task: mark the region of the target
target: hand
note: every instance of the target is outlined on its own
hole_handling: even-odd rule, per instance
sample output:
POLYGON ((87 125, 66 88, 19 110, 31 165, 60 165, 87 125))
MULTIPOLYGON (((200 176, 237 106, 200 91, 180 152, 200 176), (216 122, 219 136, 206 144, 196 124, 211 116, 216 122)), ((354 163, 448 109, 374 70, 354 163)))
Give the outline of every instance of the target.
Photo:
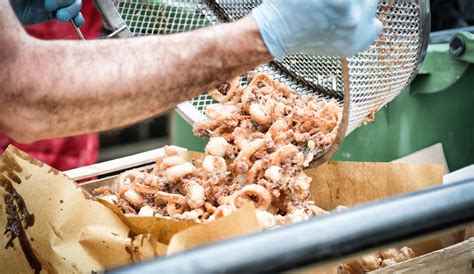
POLYGON ((23 25, 28 25, 35 24, 54 19, 64 22, 68 22, 72 18, 76 25, 80 26, 84 24, 84 18, 80 12, 82 5, 82 0, 10 0, 11 5, 15 13, 23 25))
POLYGON ((297 53, 302 53, 331 56, 342 56, 349 57, 367 48, 377 37, 383 28, 382 24, 375 16, 378 0, 264 0, 263 4, 256 8, 252 14, 260 30, 261 35, 267 47, 272 55, 280 60, 285 56, 297 53))

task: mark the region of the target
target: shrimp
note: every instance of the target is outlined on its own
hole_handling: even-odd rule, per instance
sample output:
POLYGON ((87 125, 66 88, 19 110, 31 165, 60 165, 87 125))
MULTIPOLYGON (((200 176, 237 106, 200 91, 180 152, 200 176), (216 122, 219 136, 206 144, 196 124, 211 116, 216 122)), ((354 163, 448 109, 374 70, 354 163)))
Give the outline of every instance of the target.
POLYGON ((221 137, 214 137, 209 139, 209 141, 205 148, 205 152, 210 155, 224 158, 225 157, 233 153, 233 149, 231 145, 225 139, 221 137))
POLYGON ((205 202, 204 206, 207 212, 210 212, 208 213, 212 214, 216 211, 216 207, 214 207, 211 203, 207 202, 205 202))
POLYGON ((123 199, 119 199, 116 205, 124 214, 135 214, 137 213, 135 209, 131 206, 130 205, 127 201, 123 199))
POLYGON ((139 171, 135 170, 131 170, 123 173, 119 176, 118 180, 124 182, 128 181, 130 183, 134 182, 137 178, 139 178, 143 176, 143 173, 139 171))
POLYGON ((222 173, 227 171, 227 165, 225 161, 222 157, 212 156, 206 156, 203 161, 202 164, 203 169, 207 172, 212 174, 213 173, 222 173))
POLYGON ((155 204, 160 204, 160 201, 171 202, 169 203, 185 204, 186 202, 186 200, 184 196, 177 194, 172 194, 160 191, 155 194, 155 204))
POLYGON ((287 97, 295 93, 296 92, 292 89, 276 81, 273 81, 274 88, 280 93, 287 97))
POLYGON ((317 217, 327 215, 331 213, 315 205, 314 201, 305 201, 302 206, 305 208, 306 208, 307 212, 309 212, 311 216, 315 216, 317 217))
POLYGON ((256 86, 250 85, 243 89, 241 99, 241 103, 239 104, 244 112, 247 113, 249 112, 250 105, 255 102, 257 102, 256 90, 258 90, 258 88, 256 86))
POLYGON ((240 77, 238 77, 227 83, 221 85, 214 89, 210 91, 209 90, 209 95, 215 100, 220 103, 223 103, 229 101, 235 94, 237 90, 240 86, 240 77))
POLYGON ((99 197, 107 195, 111 195, 112 193, 112 189, 108 186, 101 186, 103 187, 99 187, 93 190, 91 194, 96 197, 99 197))
POLYGON ((256 208, 262 210, 267 210, 271 204, 272 199, 271 195, 266 188, 262 186, 254 184, 244 186, 240 191, 239 191, 234 194, 234 203, 237 208, 244 206, 248 202, 253 202, 256 204, 256 208))
POLYGON ((210 136, 212 139, 215 136, 222 138, 228 142, 230 142, 232 139, 232 133, 235 127, 238 123, 238 121, 235 121, 236 124, 232 126, 226 125, 224 125, 215 129, 210 136))
POLYGON ((303 133, 298 132, 294 134, 294 138, 296 142, 300 143, 304 143, 308 142, 308 141, 311 137, 310 133, 307 132, 303 133))
POLYGON ((162 200, 163 201, 167 202, 166 210, 169 216, 172 216, 177 214, 181 214, 186 210, 187 206, 187 201, 185 197, 181 195, 177 194, 171 194, 163 192, 160 191, 155 194, 155 204, 160 205, 162 200))
POLYGON ((217 201, 218 204, 221 205, 230 205, 235 206, 234 204, 234 200, 235 200, 233 196, 221 196, 217 201))
POLYGON ((163 157, 158 157, 155 162, 155 165, 153 170, 152 173, 157 175, 161 175, 163 172, 164 171, 162 167, 163 157))
POLYGON ((164 158, 161 164, 162 169, 166 170, 167 169, 171 167, 179 165, 185 163, 186 161, 183 157, 179 156, 172 156, 164 158))
POLYGON ((253 183, 255 180, 259 178, 259 174, 261 173, 264 168, 264 164, 263 160, 260 160, 256 161, 247 174, 247 181, 246 179, 247 184, 253 183))
POLYGON ((233 131, 232 136, 234 140, 234 144, 236 145, 238 149, 242 151, 245 147, 247 147, 250 141, 250 137, 254 132, 254 130, 252 129, 247 129, 242 127, 238 127, 240 128, 237 128, 233 131))
POLYGON ((265 140, 263 139, 256 139, 248 144, 248 146, 246 147, 240 152, 235 160, 235 163, 244 162, 248 164, 250 163, 250 159, 256 152, 265 147, 265 140))
POLYGON ((118 194, 120 196, 125 192, 131 188, 133 182, 138 178, 142 177, 144 173, 134 170, 130 170, 132 171, 127 171, 121 174, 113 183, 111 188, 113 192, 118 194))
POLYGON ((207 117, 211 120, 217 122, 222 122, 231 121, 241 114, 242 110, 239 106, 233 105, 227 104, 229 105, 211 105, 207 107, 205 112, 207 117))
POLYGON ((256 210, 256 215, 259 222, 263 228, 264 229, 269 229, 276 226, 276 222, 275 217, 274 215, 266 211, 260 210, 256 210))
POLYGON ((177 156, 179 153, 179 151, 175 148, 169 146, 165 146, 164 149, 166 156, 170 157, 171 156, 177 156))
POLYGON ((284 159, 287 159, 296 155, 299 151, 297 147, 291 144, 289 144, 282 147, 275 152, 272 156, 271 164, 274 166, 281 166, 282 163, 284 159))
POLYGON ((136 191, 142 194, 154 194, 158 191, 160 190, 159 182, 160 178, 159 177, 152 174, 144 173, 143 173, 141 177, 137 178, 132 184, 132 188, 136 191))
POLYGON ((189 206, 193 209, 196 209, 202 207, 205 203, 205 196, 204 189, 201 185, 196 182, 192 180, 190 180, 185 183, 186 195, 187 202, 189 206))
POLYGON ((301 172, 291 180, 290 186, 289 186, 291 190, 295 193, 300 200, 304 200, 308 198, 310 194, 309 192, 310 184, 312 180, 312 178, 301 172))
POLYGON ((411 248, 407 247, 403 247, 399 249, 397 248, 393 248, 385 250, 380 252, 380 256, 384 259, 384 263, 388 259, 390 263, 386 263, 388 267, 388 265, 397 263, 405 261, 415 257, 415 253, 414 252, 411 248))
POLYGON ((168 203, 166 207, 166 211, 170 217, 171 215, 172 217, 183 213, 186 211, 186 206, 185 208, 182 204, 168 203))
POLYGON ((284 118, 286 111, 286 106, 285 104, 281 102, 277 102, 273 109, 272 116, 272 120, 276 121, 280 119, 284 119, 284 118))
POLYGON ((294 210, 285 216, 285 221, 288 223, 292 223, 304 221, 309 219, 310 217, 308 213, 307 213, 302 209, 298 209, 294 210))
POLYGON ((236 210, 235 207, 234 207, 230 205, 222 205, 218 207, 217 208, 214 213, 209 219, 209 221, 216 220, 229 215, 233 213, 236 210))
POLYGON ((165 172, 165 174, 167 178, 170 182, 175 182, 180 179, 188 175, 195 173, 197 169, 194 165, 188 162, 182 164, 168 168, 165 172))
POLYGON ((218 122, 209 120, 206 119, 206 120, 199 121, 193 124, 193 132, 196 136, 201 137, 205 137, 210 135, 214 129, 215 129, 220 125, 218 122))
POLYGON ((258 124, 263 126, 267 126, 271 124, 272 120, 271 119, 271 109, 261 105, 261 104, 256 103, 252 103, 250 106, 249 111, 252 120, 256 122, 258 124))
POLYGON ((239 173, 238 175, 233 178, 232 183, 235 185, 244 185, 247 181, 247 173, 239 173))
POLYGON ((273 83, 274 81, 270 78, 268 74, 264 73, 257 73, 253 78, 250 83, 250 85, 253 85, 259 88, 268 87, 268 86, 273 87, 273 83))
POLYGON ((234 93, 233 97, 231 98, 230 99, 228 103, 233 104, 237 104, 241 101, 243 93, 243 92, 245 89, 245 87, 239 86, 234 93))
POLYGON ((130 189, 126 191, 122 194, 123 198, 135 208, 140 208, 144 203, 145 202, 142 196, 138 193, 132 189, 130 189))
POLYGON ((292 141, 291 137, 294 135, 292 130, 290 130, 288 125, 286 121, 282 119, 280 119, 273 123, 269 129, 268 130, 265 136, 268 139, 272 139, 275 144, 279 145, 291 142, 292 141))
POLYGON ((279 183, 281 180, 282 179, 281 168, 277 166, 272 166, 266 170, 264 174, 264 177, 274 183, 279 183))
POLYGON ((172 217, 181 220, 187 220, 194 221, 198 222, 200 217, 203 215, 204 215, 205 211, 201 208, 199 208, 191 211, 187 211, 182 213, 183 214, 176 214, 172 217))
POLYGON ((138 215, 138 216, 147 217, 153 217, 154 215, 154 211, 151 206, 146 205, 144 206, 139 210, 138 215))

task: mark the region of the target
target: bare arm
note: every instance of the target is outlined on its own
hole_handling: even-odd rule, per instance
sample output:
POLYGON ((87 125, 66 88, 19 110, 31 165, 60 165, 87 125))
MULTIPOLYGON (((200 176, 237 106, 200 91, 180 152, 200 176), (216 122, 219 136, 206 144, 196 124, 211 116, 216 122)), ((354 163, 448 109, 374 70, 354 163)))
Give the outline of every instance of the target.
POLYGON ((257 26, 250 16, 240 21, 185 33, 158 37, 148 37, 128 39, 79 42, 75 41, 41 41, 28 36, 23 30, 12 11, 7 0, 0 0, 0 125, 0 130, 15 139, 26 142, 47 138, 65 136, 100 131, 124 126, 153 116, 172 108, 177 104, 190 98, 214 86, 268 61, 272 58, 260 36, 257 26))

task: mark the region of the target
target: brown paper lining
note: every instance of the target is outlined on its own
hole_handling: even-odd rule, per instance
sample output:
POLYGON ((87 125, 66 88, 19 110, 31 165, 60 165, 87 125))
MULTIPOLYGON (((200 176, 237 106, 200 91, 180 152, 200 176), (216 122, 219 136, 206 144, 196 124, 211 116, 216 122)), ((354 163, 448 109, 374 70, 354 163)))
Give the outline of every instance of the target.
POLYGON ((168 245, 173 235, 184 230, 193 226, 197 225, 197 223, 190 221, 178 221, 164 218, 152 217, 125 216, 116 206, 111 204, 103 200, 97 199, 108 208, 112 210, 130 229, 134 235, 145 234, 150 234, 159 242, 168 245))
MULTIPOLYGON (((15 188, 24 198, 32 212, 38 220, 33 227, 26 229, 27 236, 35 239, 32 246, 45 269, 53 271, 95 271, 139 261, 166 254, 171 254, 201 245, 261 230, 253 207, 246 207, 227 217, 205 225, 152 217, 126 217, 114 206, 103 201, 99 202, 89 199, 70 181, 61 173, 35 160, 11 146, 2 157, 0 163, 4 162, 4 158, 13 159, 22 167, 22 172, 15 172, 21 179, 21 184, 14 184, 15 188)), ((331 210, 338 205, 350 206, 403 193, 410 192, 442 183, 443 166, 376 163, 337 163, 331 162, 319 167, 306 170, 307 174, 313 178, 311 190, 315 203, 325 209, 331 210)), ((15 248, 1 249, 0 254, 9 264, 0 263, 0 273, 16 270, 32 271, 22 253, 17 240, 14 240, 15 248)), ((0 223, 4 228, 6 220, 4 204, 0 203, 1 218, 0 223)), ((12 169, 2 164, 1 176, 6 177, 12 169)), ((188 153, 189 158, 200 157, 198 153, 188 153)), ((2 235, 4 242, 8 240, 8 236, 2 235)), ((4 194, 4 189, 0 187, 0 194, 4 194)), ((430 249, 418 250, 424 252, 430 249)))
MULTIPOLYGON (((34 215, 34 223, 31 227, 24 229, 28 243, 33 250, 35 256, 41 263, 42 269, 51 272, 83 272, 110 268, 129 263, 131 258, 125 247, 130 245, 129 228, 115 215, 96 201, 90 199, 77 187, 58 171, 33 159, 15 148, 9 147, 0 159, 0 178, 9 182, 19 195, 24 199, 26 208, 34 215), (11 163, 18 165, 18 170, 12 170, 11 163), (19 178, 16 183, 12 177, 19 178)), ((5 249, 5 244, 10 239, 9 235, 1 234, 0 259, 0 273, 32 272, 18 239, 13 240, 14 248, 5 249)), ((0 187, 0 196, 2 200, 0 204, 0 221, 2 232, 5 231, 7 220, 4 199, 7 192, 4 187, 0 187)))
POLYGON ((202 245, 251 233, 260 231, 261 229, 260 223, 258 222, 253 204, 250 204, 224 218, 219 219, 211 223, 195 226, 175 234, 170 243, 168 248, 167 255, 174 254, 189 249, 202 245))

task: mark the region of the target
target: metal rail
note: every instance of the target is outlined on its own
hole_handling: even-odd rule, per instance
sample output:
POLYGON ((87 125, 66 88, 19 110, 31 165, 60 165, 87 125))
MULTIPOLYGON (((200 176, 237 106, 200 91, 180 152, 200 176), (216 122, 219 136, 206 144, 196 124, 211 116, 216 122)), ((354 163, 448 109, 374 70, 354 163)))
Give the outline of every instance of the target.
POLYGON ((351 256, 425 236, 470 223, 474 221, 474 179, 445 186, 442 186, 352 208, 346 211, 279 228, 202 247, 168 257, 161 258, 126 268, 113 270, 109 273, 213 273, 217 272, 236 273, 278 272, 337 261, 351 256))
POLYGON ((455 33, 463 31, 466 32, 474 33, 474 26, 471 26, 467 27, 453 29, 445 30, 433 32, 430 35, 430 43, 433 44, 449 43, 455 33))

